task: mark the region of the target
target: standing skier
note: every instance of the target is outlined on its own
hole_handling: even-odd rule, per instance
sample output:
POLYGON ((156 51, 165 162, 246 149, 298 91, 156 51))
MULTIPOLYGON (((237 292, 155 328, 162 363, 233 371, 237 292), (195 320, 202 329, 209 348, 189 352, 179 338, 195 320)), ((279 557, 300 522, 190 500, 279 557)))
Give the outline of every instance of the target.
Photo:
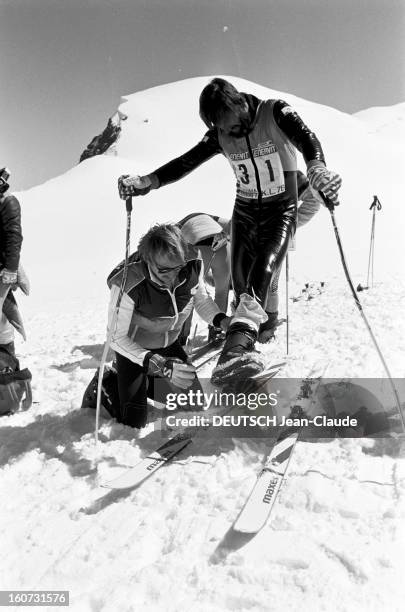
POLYGON ((281 100, 260 100, 253 95, 241 93, 225 79, 215 78, 205 87, 200 96, 200 116, 209 129, 202 140, 189 151, 146 176, 136 177, 120 176, 118 183, 119 193, 123 199, 132 195, 145 195, 152 189, 156 189, 180 179, 219 152, 226 156, 235 174, 237 191, 232 223, 231 268, 237 307, 223 349, 212 377, 213 382, 221 384, 238 369, 247 376, 261 371, 265 367, 253 349, 259 333, 264 330, 269 317, 265 310, 268 290, 286 254, 290 237, 295 232, 297 207, 297 166, 295 148, 301 152, 306 163, 308 180, 313 189, 320 190, 335 203, 341 183, 339 175, 327 169, 321 145, 315 135, 289 105, 281 100))

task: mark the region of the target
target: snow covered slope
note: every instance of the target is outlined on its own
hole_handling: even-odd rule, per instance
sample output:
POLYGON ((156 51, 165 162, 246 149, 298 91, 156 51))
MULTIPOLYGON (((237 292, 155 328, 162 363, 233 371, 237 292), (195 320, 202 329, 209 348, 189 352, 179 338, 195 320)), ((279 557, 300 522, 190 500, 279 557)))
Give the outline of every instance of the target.
POLYGON ((385 139, 390 145, 395 147, 404 151, 405 147, 405 102, 386 107, 372 107, 355 113, 354 116, 365 124, 370 134, 376 135, 380 138, 385 139))
MULTIPOLYGON (((123 203, 117 197, 116 180, 121 173, 146 173, 193 146, 204 134, 204 126, 198 115, 198 96, 210 77, 197 77, 125 96, 119 110, 119 116, 128 116, 121 124, 121 135, 108 154, 91 158, 62 175, 44 184, 18 194, 22 202, 25 240, 23 257, 33 280, 33 293, 40 292, 43 299, 54 295, 77 297, 104 295, 106 274, 122 256, 124 249, 125 215, 123 203)), ((392 156, 387 145, 387 127, 383 140, 378 133, 371 133, 367 123, 358 117, 241 79, 228 77, 240 89, 264 97, 281 97, 290 103, 316 133, 322 142, 328 165, 340 172, 343 178, 340 207, 336 213, 350 267, 354 273, 365 273, 367 262, 371 217, 368 209, 374 194, 378 195, 384 207, 377 220, 375 266, 377 275, 402 271, 404 252, 405 208, 400 203, 400 196, 405 190, 405 176, 399 156, 392 156)), ((230 216, 233 205, 235 188, 233 173, 224 157, 218 155, 181 181, 134 201, 132 245, 134 249, 141 234, 155 221, 175 221, 191 211, 204 211, 230 216)), ((297 237, 298 250, 292 261, 292 273, 304 280, 342 274, 328 212, 324 208, 309 225, 302 229, 297 237)), ((385 120, 392 126, 399 122, 403 106, 394 107, 385 120)), ((395 142, 394 126, 389 138, 395 142)), ((305 168, 300 155, 299 166, 305 168)))
MULTIPOLYGON (((105 333, 107 295, 105 276, 124 253, 125 207, 116 195, 116 178, 124 172, 146 172, 194 145, 205 131, 198 117, 198 94, 210 77, 200 77, 126 96, 120 107, 122 136, 107 154, 90 159, 42 185, 22 193, 24 232, 23 258, 34 289, 29 299, 17 294, 26 318, 28 343, 16 342, 21 362, 32 370, 34 403, 28 412, 0 418, 0 519, 1 557, 0 589, 67 589, 71 595, 70 611, 79 612, 181 612, 269 612, 398 612, 403 609, 405 464, 403 445, 396 439, 341 439, 298 443, 286 483, 276 503, 271 521, 257 537, 244 542, 229 538, 228 531, 248 495, 271 440, 214 438, 204 434, 171 464, 166 466, 138 489, 113 494, 98 486, 148 455, 162 441, 162 432, 155 428, 161 413, 151 409, 147 429, 140 434, 113 421, 102 419, 98 450, 94 445, 94 413, 80 409, 83 392, 93 374, 105 333)), ((365 282, 371 217, 368 208, 376 193, 384 206, 377 219, 375 288, 360 296, 384 354, 395 376, 404 378, 405 286, 403 276, 404 186, 394 127, 401 118, 403 106, 381 110, 364 111, 355 116, 230 76, 236 86, 264 97, 282 97, 291 103, 321 138, 329 165, 343 174, 342 205, 336 212, 354 281, 365 282), (403 274, 395 283, 389 276, 395 271, 403 274)), ((344 280, 327 210, 323 210, 298 236, 296 253, 291 255, 290 296, 300 295, 303 281, 326 280, 325 291, 309 300, 290 301, 290 359, 287 376, 305 374, 315 360, 326 357, 331 360, 330 376, 383 377, 382 368, 344 280)), ((233 206, 234 179, 226 161, 218 156, 181 182, 134 201, 133 242, 156 220, 175 220, 196 209, 229 216, 233 206)), ((278 340, 262 349, 273 363, 285 357, 285 326, 279 329, 278 340)), ((285 303, 281 282, 281 305, 285 303)))

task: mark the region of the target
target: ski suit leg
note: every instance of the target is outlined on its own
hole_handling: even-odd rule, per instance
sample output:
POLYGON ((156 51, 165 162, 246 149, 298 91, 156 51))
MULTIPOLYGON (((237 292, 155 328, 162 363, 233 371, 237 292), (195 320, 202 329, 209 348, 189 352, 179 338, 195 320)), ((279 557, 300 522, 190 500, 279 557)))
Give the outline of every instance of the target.
POLYGON ((147 418, 147 399, 148 377, 143 366, 135 363, 116 352, 116 360, 120 408, 117 420, 123 424, 138 428, 145 427, 147 418))
POLYGON ((273 339, 275 335, 275 330, 278 323, 278 309, 279 305, 278 284, 282 265, 281 261, 280 264, 273 273, 270 286, 268 289, 264 307, 268 318, 265 322, 260 325, 258 340, 262 343, 266 343, 273 339))
MULTIPOLYGON (((168 379, 148 376, 144 367, 131 361, 118 353, 116 353, 117 372, 120 403, 120 414, 117 420, 122 423, 134 427, 140 428, 146 426, 147 416, 147 397, 164 403, 166 398, 166 393, 180 392, 185 391, 173 386, 168 379)), ((173 357, 178 358, 185 362, 187 361, 187 355, 178 340, 169 346, 161 349, 153 349, 153 351, 165 357, 173 357)), ((193 391, 202 390, 201 386, 197 378, 191 388, 193 391)))
POLYGON ((278 287, 279 279, 281 271, 281 265, 275 272, 268 290, 265 307, 266 312, 278 312, 279 299, 278 292, 278 287))
POLYGON ((234 210, 231 222, 231 274, 233 287, 235 298, 235 308, 237 308, 241 295, 245 293, 252 295, 251 288, 250 279, 256 256, 257 228, 258 230, 257 219, 258 210, 254 203, 250 204, 244 203, 237 201, 234 210))
POLYGON ((231 274, 230 267, 230 245, 227 243, 215 253, 211 263, 211 267, 215 290, 215 296, 214 300, 222 312, 227 313, 230 284, 230 278, 231 274))
POLYGON ((296 214, 296 206, 294 202, 288 207, 282 208, 276 207, 271 211, 269 205, 262 213, 259 226, 259 234, 257 242, 257 256, 251 274, 251 283, 254 294, 261 304, 266 308, 266 302, 268 291, 276 289, 281 266, 288 250, 289 241, 292 234, 295 230, 296 214))
POLYGON ((295 230, 296 214, 296 200, 294 196, 281 204, 268 205, 262 208, 257 202, 243 203, 237 201, 232 220, 232 279, 234 288, 236 305, 239 304, 240 296, 244 293, 248 294, 255 298, 262 308, 267 310, 267 296, 269 289, 277 284, 277 280, 283 260, 287 252, 291 233, 295 230))

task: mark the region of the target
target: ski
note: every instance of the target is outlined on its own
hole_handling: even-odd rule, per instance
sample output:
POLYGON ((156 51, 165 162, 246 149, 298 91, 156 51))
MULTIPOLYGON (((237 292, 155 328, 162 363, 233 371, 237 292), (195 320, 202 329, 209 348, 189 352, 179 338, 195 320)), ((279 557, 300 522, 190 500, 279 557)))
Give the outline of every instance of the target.
POLYGON ((189 354, 189 358, 198 371, 199 370, 213 359, 219 355, 222 349, 224 343, 225 337, 210 341, 203 345, 197 348, 189 354))
POLYGON ((220 354, 224 340, 220 341, 216 341, 206 347, 201 347, 201 349, 207 348, 204 352, 203 350, 197 354, 191 355, 191 359, 197 370, 201 369, 205 365, 220 354))
POLYGON ((218 339, 212 340, 191 352, 190 357, 193 362, 198 361, 204 357, 219 350, 222 346, 225 338, 220 338, 218 339))
MULTIPOLYGON (((281 433, 266 460, 259 474, 256 482, 245 504, 233 525, 233 529, 238 532, 253 534, 259 532, 264 526, 268 520, 285 476, 293 453, 300 434, 300 427, 293 430, 287 429, 281 433)), ((299 393, 294 404, 291 408, 292 412, 300 414, 306 413, 316 395, 320 383, 326 372, 327 365, 323 365, 320 373, 318 369, 318 377, 314 378, 315 372, 311 372, 308 377, 302 380, 299 393)))
MULTIPOLYGON (((139 485, 164 465, 170 461, 193 441, 199 431, 209 429, 210 424, 198 426, 187 432, 181 432, 173 436, 133 467, 128 469, 123 473, 111 480, 101 484, 102 487, 114 490, 123 490, 137 487, 139 485)), ((260 378, 260 383, 264 384, 270 379, 278 375, 285 363, 275 364, 273 368, 266 369, 266 376, 260 378)), ((224 415, 232 411, 235 406, 229 406, 221 413, 224 415)))
POLYGON ((136 487, 155 472, 166 463, 172 459, 181 451, 192 442, 192 437, 188 434, 178 434, 167 441, 133 467, 129 469, 116 478, 101 485, 102 487, 117 490, 123 490, 136 487))
POLYGON ((286 364, 288 362, 280 362, 280 363, 272 365, 271 367, 267 368, 263 371, 256 374, 251 377, 252 380, 256 380, 261 381, 262 379, 266 379, 269 375, 271 375, 274 370, 280 371, 286 364))

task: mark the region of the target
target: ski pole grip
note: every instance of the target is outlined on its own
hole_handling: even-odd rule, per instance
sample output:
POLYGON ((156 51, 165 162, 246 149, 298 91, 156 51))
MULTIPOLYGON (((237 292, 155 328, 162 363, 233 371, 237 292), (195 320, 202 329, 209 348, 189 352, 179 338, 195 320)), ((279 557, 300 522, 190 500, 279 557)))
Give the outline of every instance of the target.
POLYGON ((382 208, 382 207, 381 203, 376 195, 375 195, 372 203, 369 209, 369 210, 373 210, 374 208, 377 210, 381 210, 382 208))
POLYGON ((132 212, 132 195, 125 200, 126 206, 126 211, 128 212, 132 212))
POLYGON ((322 198, 324 202, 326 207, 331 211, 333 211, 335 207, 335 205, 327 196, 326 197, 322 191, 319 191, 319 193, 322 198))

